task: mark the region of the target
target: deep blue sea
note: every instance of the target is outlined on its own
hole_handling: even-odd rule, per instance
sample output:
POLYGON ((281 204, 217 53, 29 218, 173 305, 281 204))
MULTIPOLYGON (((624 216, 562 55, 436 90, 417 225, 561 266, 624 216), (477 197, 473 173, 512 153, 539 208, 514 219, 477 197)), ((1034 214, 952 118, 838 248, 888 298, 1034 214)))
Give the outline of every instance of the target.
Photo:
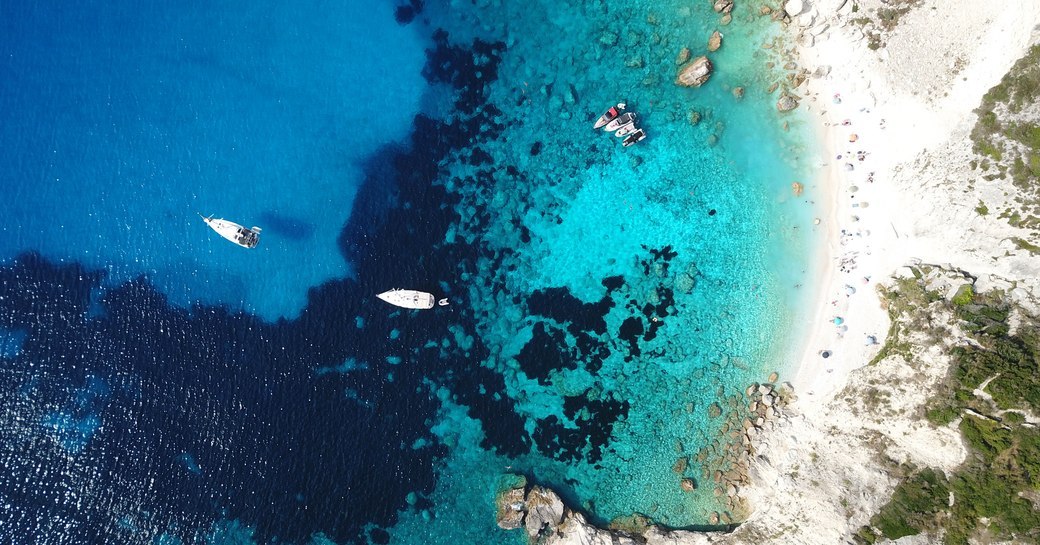
POLYGON ((525 537, 495 527, 493 497, 501 474, 514 471, 555 489, 599 524, 638 513, 670 527, 706 527, 709 514, 723 509, 709 479, 724 443, 723 420, 708 415, 710 403, 732 408, 746 385, 791 365, 792 336, 805 322, 803 291, 820 234, 813 232, 812 134, 800 115, 778 116, 769 85, 784 78, 772 53, 759 47, 780 30, 742 2, 724 28, 708 2, 435 0, 154 2, 0 2, 0 493, 0 544, 375 543, 523 543, 525 537), (673 85, 680 49, 700 54, 715 27, 726 34, 711 82, 695 91, 673 85), (651 136, 631 149, 590 124, 609 104, 626 99, 651 136), (248 251, 223 240, 200 220, 201 213, 263 228, 259 247, 248 251), (428 311, 397 310, 373 296, 390 288, 422 289, 452 302, 428 311), (678 486, 684 476, 702 483, 692 494, 678 486), (792 196, 793 181, 807 183, 807 195, 792 196))

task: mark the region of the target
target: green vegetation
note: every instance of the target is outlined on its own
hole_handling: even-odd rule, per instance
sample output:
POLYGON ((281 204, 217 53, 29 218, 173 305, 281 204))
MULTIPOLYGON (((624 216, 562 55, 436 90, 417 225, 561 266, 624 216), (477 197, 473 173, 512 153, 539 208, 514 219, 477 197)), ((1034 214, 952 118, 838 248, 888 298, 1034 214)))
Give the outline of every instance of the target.
POLYGON ((933 424, 941 426, 957 421, 969 453, 964 465, 948 476, 934 469, 908 470, 890 500, 855 537, 859 543, 873 543, 883 537, 890 539, 916 534, 943 535, 942 542, 948 545, 964 545, 970 541, 1011 540, 1018 542, 1040 542, 1040 504, 1040 473, 1040 430, 1028 424, 1023 414, 1040 416, 1040 320, 1011 305, 1000 292, 977 293, 967 289, 959 290, 950 303, 927 292, 922 281, 903 279, 889 292, 885 292, 890 311, 903 323, 927 323, 938 305, 955 316, 972 342, 958 344, 948 352, 954 364, 940 392, 930 400, 926 415, 933 424), (1012 334, 1008 322, 1013 313, 1019 323, 1012 334), (984 396, 974 393, 985 383, 984 396))
POLYGON ((1018 237, 1013 237, 1012 240, 1019 249, 1027 250, 1034 255, 1040 254, 1040 246, 1038 246, 1018 237))
POLYGON ((891 500, 870 521, 870 528, 863 528, 858 534, 866 543, 873 543, 880 537, 894 540, 899 538, 937 529, 941 518, 939 514, 944 511, 948 503, 949 492, 947 480, 944 474, 927 467, 923 471, 913 472, 900 483, 894 492, 891 500))
MULTIPOLYGON (((886 34, 895 29, 901 17, 922 4, 924 0, 886 0, 887 6, 877 8, 873 16, 868 15, 852 18, 851 22, 862 26, 864 34, 868 41, 868 49, 877 50, 884 47, 886 34)), ((851 11, 856 14, 860 11, 859 6, 854 3, 851 11)))
MULTIPOLYGON (((999 84, 988 91, 976 112, 979 117, 971 136, 976 153, 995 161, 1000 177, 1008 175, 1016 186, 1023 191, 1028 200, 1022 203, 1027 209, 1040 210, 1040 126, 1033 119, 1017 119, 1024 108, 1040 99, 1040 45, 1032 47, 1023 58, 1017 62, 999 84)), ((980 164, 983 171, 988 170, 990 165, 983 160, 980 164)), ((993 175, 986 175, 984 179, 995 179, 993 175)))
POLYGON ((957 306, 963 306, 972 303, 974 294, 974 290, 970 284, 965 284, 960 287, 952 299, 952 303, 957 306))
POLYGON ((979 215, 983 216, 988 215, 989 211, 988 207, 986 206, 984 202, 980 200, 978 206, 974 209, 979 215))

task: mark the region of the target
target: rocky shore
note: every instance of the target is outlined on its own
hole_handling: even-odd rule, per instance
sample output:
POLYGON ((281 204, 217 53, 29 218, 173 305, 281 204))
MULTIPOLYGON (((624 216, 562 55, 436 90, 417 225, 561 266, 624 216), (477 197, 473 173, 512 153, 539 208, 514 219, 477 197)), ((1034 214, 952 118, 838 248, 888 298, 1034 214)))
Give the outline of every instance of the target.
MULTIPOLYGON (((496 497, 496 520, 499 527, 508 530, 523 529, 531 542, 547 545, 608 544, 700 544, 719 543, 725 532, 733 529, 750 514, 750 505, 739 495, 742 488, 751 484, 755 461, 763 438, 767 432, 774 432, 786 417, 788 404, 795 400, 793 388, 788 382, 777 386, 778 374, 773 372, 766 383, 748 385, 743 396, 735 395, 726 399, 728 409, 718 437, 697 453, 697 461, 703 469, 703 481, 712 483, 714 495, 724 503, 726 510, 711 513, 704 532, 669 530, 652 525, 647 518, 637 515, 613 523, 606 529, 590 524, 583 514, 566 505, 554 491, 545 487, 529 484, 525 476, 512 474, 502 475, 496 497)), ((678 484, 690 493, 699 486, 695 479, 683 476, 678 484)), ((679 476, 684 473, 690 460, 680 457, 673 469, 679 476)), ((718 402, 708 407, 709 415, 715 418, 723 417, 723 409, 718 402)))
MULTIPOLYGON (((798 183, 796 192, 833 205, 816 223, 831 234, 815 320, 804 326, 805 351, 792 375, 793 388, 774 385, 776 377, 708 408, 712 417, 724 419, 723 434, 697 454, 697 462, 717 469, 678 483, 685 488, 710 486, 727 507, 706 531, 670 531, 637 523, 610 529, 597 528, 548 490, 517 480, 500 494, 499 522, 503 527, 524 528, 532 542, 559 544, 810 544, 850 542, 890 498, 906 467, 928 467, 952 474, 967 454, 957 429, 932 425, 924 416, 926 402, 951 369, 945 343, 965 342, 954 334, 943 342, 915 335, 909 323, 897 351, 885 346, 891 322, 880 294, 903 277, 919 275, 930 290, 953 297, 967 284, 974 289, 1004 289, 1021 305, 1035 305, 1040 266, 1032 253, 1010 242, 1024 234, 1005 221, 976 211, 979 195, 1013 191, 1008 180, 982 179, 969 166, 976 158, 969 137, 982 96, 1039 37, 1040 5, 1013 3, 983 14, 970 0, 891 3, 880 0, 792 0, 784 3, 758 2, 757 14, 788 25, 788 36, 761 46, 786 73, 768 91, 778 92, 777 110, 799 108, 817 117, 826 148, 819 153, 824 174, 819 181, 798 183), (920 263, 956 264, 921 268, 920 263)), ((932 543, 933 536, 905 536, 899 543, 932 543)), ((732 1, 714 2, 719 14, 731 15, 732 1)))

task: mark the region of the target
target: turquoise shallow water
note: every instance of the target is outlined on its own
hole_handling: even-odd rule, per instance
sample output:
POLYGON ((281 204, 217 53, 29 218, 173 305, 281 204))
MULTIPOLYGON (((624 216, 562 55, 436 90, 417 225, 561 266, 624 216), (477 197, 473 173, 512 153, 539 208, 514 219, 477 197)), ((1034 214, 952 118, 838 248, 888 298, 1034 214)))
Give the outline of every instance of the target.
MULTIPOLYGON (((486 521, 472 537, 493 530, 483 506, 490 502, 498 474, 507 468, 556 487, 569 501, 602 523, 639 512, 666 526, 683 527, 706 524, 710 512, 723 510, 695 454, 714 439, 722 420, 707 416, 708 404, 742 392, 747 383, 763 381, 770 371, 790 368, 791 349, 806 320, 806 297, 814 279, 809 264, 822 234, 813 231, 813 136, 804 117, 776 113, 770 84, 784 78, 777 55, 760 47, 779 32, 779 27, 753 14, 751 5, 738 5, 732 25, 720 26, 708 3, 587 2, 583 4, 482 2, 482 10, 441 13, 435 21, 456 36, 473 35, 503 40, 509 46, 489 97, 512 123, 499 140, 481 146, 497 164, 516 164, 525 186, 506 176, 469 194, 459 206, 464 217, 467 202, 492 202, 490 220, 462 236, 510 255, 502 262, 487 260, 481 273, 496 280, 468 287, 485 317, 479 328, 493 355, 482 364, 505 374, 508 389, 530 422, 556 417, 567 427, 581 427, 582 415, 567 415, 566 400, 583 397, 631 403, 627 415, 612 428, 612 442, 600 460, 565 463, 539 456, 511 460, 464 448, 466 432, 449 433, 456 449, 438 486, 437 502, 459 506, 448 514, 450 525, 473 525, 473 517, 486 521), (635 308, 657 304, 682 271, 696 271, 696 286, 690 294, 676 293, 656 338, 641 345, 641 355, 634 357, 616 342, 596 373, 582 367, 552 373, 547 385, 529 377, 518 360, 542 322, 510 296, 563 286, 584 303, 598 302, 608 291, 603 278, 619 276, 627 282, 619 299, 630 303, 606 313, 607 331, 618 331, 635 308), (591 121, 608 106, 623 98, 639 115, 651 138, 626 150, 611 135, 591 131, 591 121), (698 56, 714 28, 724 31, 723 49, 709 55, 717 68, 708 84, 698 90, 675 87, 676 57, 684 45, 698 56), (701 485, 695 493, 683 492, 678 483, 682 476, 695 477, 701 485), (652 258, 652 251, 666 248, 677 253, 667 264, 652 258), (790 185, 798 180, 810 189, 796 199, 790 185), (680 475, 673 468, 681 457, 691 461, 680 475), (746 89, 740 100, 731 91, 737 85, 746 89), (699 124, 689 122, 692 110, 701 115, 699 124)), ((405 542, 418 534, 434 539, 423 522, 406 520, 398 529, 405 542)), ((480 169, 454 163, 451 174, 462 179, 480 169)), ((564 345, 577 352, 578 338, 565 335, 564 345)))
POLYGON ((0 495, 10 507, 0 518, 0 539, 43 535, 57 543, 321 542, 476 543, 524 541, 494 526, 493 494, 501 474, 514 471, 554 488, 597 523, 637 514, 674 527, 702 526, 721 506, 708 477, 715 464, 696 455, 716 440, 722 419, 708 416, 711 403, 727 404, 748 384, 789 365, 814 246, 812 193, 794 199, 790 184, 812 175, 812 137, 802 116, 776 114, 769 85, 786 77, 773 53, 760 47, 780 29, 739 2, 732 25, 720 26, 708 3, 603 1, 574 4, 459 0, 446 2, 177 5, 113 3, 67 7, 2 4, 0 127, 0 183, 5 191, 0 259, 0 495), (676 57, 684 46, 698 56, 715 27, 726 33, 711 81, 699 90, 675 87, 676 57), (620 98, 628 101, 651 137, 627 150, 611 134, 591 130, 591 121, 620 98), (198 220, 198 211, 264 227, 260 248, 247 252, 223 242, 198 220), (451 299, 451 306, 422 313, 390 309, 372 295, 392 287, 414 287, 451 299), (683 476, 699 481, 695 492, 680 489, 683 476))

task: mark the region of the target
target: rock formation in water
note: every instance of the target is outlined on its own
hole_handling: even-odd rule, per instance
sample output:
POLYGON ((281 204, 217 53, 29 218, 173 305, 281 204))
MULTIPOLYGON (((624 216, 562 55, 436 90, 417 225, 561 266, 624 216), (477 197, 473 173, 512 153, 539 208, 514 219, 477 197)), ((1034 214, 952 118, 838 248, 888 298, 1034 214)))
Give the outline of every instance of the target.
POLYGON ((698 87, 705 83, 709 78, 713 69, 712 64, 706 56, 700 56, 687 63, 680 68, 676 80, 676 84, 689 87, 698 87))

